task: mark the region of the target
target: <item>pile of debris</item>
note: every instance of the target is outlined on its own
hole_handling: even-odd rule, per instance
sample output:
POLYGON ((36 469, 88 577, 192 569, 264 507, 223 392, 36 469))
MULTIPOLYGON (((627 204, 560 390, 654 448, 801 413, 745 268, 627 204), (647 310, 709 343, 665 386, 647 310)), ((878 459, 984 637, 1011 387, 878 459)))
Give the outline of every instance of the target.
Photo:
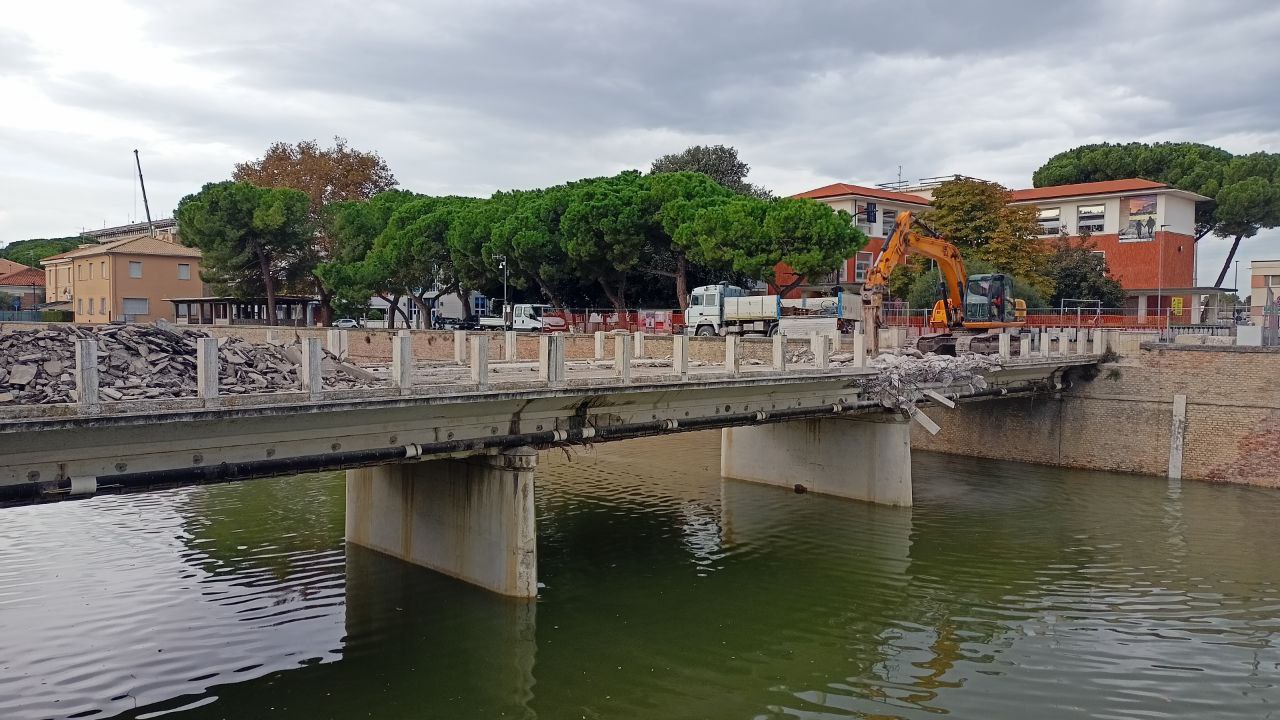
POLYGON ((985 389, 986 382, 982 372, 1001 368, 998 355, 965 354, 958 356, 913 353, 900 355, 882 354, 868 362, 868 366, 880 372, 867 386, 869 393, 880 398, 881 403, 889 407, 904 408, 920 400, 928 386, 947 386, 964 385, 973 390, 985 389))
MULTIPOLYGON (((64 325, 38 330, 19 330, 0 333, 0 405, 21 405, 76 402, 77 398, 75 378, 75 339, 97 340, 100 399, 109 401, 148 398, 173 398, 196 396, 196 340, 210 336, 197 330, 183 329, 162 321, 156 325, 119 325, 94 328, 64 325)), ((301 346, 251 343, 236 337, 220 337, 219 394, 242 394, 298 391, 300 387, 301 346)), ((366 388, 378 385, 375 376, 327 353, 322 364, 326 389, 366 388)))

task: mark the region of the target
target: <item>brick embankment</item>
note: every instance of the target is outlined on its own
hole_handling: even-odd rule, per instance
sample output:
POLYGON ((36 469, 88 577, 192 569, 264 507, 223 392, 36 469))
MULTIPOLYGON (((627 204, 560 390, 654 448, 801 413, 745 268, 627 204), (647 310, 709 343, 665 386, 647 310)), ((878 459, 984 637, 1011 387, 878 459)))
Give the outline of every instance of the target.
POLYGON ((913 428, 913 446, 920 449, 1075 467, 1166 476, 1169 469, 1175 395, 1186 395, 1187 403, 1182 463, 1183 478, 1276 487, 1280 487, 1280 349, 1207 346, 1176 346, 1145 343, 1138 352, 1117 363, 1103 363, 1093 380, 1078 380, 1057 399, 1039 398, 965 404, 954 410, 928 409, 928 414, 943 426, 937 437, 913 428))

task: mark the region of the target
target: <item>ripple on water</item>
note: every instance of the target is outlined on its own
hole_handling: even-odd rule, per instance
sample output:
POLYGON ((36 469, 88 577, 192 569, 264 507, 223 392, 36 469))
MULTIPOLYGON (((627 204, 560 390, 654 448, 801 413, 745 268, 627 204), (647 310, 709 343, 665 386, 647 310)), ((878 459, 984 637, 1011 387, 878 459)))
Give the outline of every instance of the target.
POLYGON ((1280 495, 1271 492, 918 454, 914 465, 916 506, 909 510, 878 507, 719 479, 715 435, 692 435, 604 446, 598 453, 543 454, 538 474, 539 574, 544 586, 536 605, 503 600, 426 571, 342 545, 342 481, 339 475, 311 476, 9 510, 0 526, 0 718, 179 714, 190 718, 257 717, 269 706, 276 717, 814 718, 1260 717, 1279 701, 1280 495))

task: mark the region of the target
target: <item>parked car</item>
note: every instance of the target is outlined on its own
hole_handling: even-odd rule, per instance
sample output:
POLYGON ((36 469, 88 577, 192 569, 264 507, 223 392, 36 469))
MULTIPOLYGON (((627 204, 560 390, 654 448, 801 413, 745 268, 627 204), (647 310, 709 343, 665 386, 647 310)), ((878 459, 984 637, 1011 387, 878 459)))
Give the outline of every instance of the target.
POLYGON ((346 329, 357 328, 361 326, 358 320, 347 318, 343 318, 335 321, 334 320, 333 327, 346 329))

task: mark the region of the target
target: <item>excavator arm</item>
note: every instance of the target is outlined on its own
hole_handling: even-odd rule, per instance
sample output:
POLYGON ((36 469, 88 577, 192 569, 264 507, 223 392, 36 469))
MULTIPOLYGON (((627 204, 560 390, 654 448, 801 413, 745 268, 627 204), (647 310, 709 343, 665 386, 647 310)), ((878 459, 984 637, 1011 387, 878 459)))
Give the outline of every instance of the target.
POLYGON ((937 262, 945 288, 944 302, 948 327, 960 327, 964 320, 964 304, 967 275, 963 260, 956 247, 913 217, 913 213, 907 211, 899 214, 894 230, 879 259, 869 272, 863 290, 866 320, 875 324, 871 327, 881 327, 880 312, 889 277, 893 270, 905 263, 911 255, 920 255, 937 262), (926 232, 917 232, 917 225, 926 232))

